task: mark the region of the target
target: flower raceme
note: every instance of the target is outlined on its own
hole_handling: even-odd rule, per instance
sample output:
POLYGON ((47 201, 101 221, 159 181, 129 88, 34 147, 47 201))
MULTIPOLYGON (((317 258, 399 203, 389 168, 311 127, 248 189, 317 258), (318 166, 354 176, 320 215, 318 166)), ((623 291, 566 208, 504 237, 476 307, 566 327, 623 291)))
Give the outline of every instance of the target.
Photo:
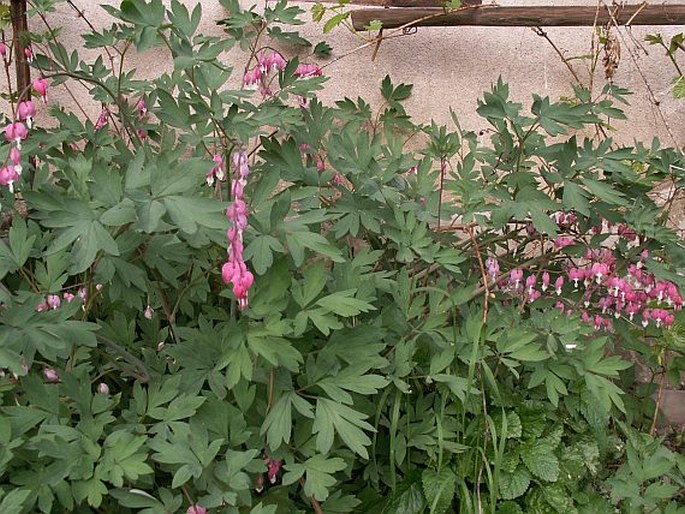
POLYGON ((297 66, 294 74, 301 78, 309 78, 323 75, 323 70, 319 66, 311 64, 301 64, 297 66))
POLYGON ((244 150, 238 150, 233 155, 233 165, 236 175, 233 181, 231 189, 231 196, 232 202, 227 209, 226 214, 231 226, 227 232, 228 246, 228 260, 222 267, 222 279, 227 284, 232 284, 234 294, 242 310, 248 306, 248 292, 254 281, 254 277, 245 264, 243 256, 243 233, 247 226, 247 206, 244 200, 243 192, 249 173, 248 157, 244 150))
POLYGON ((246 88, 259 90, 264 98, 270 97, 272 93, 269 87, 270 77, 270 73, 277 73, 285 68, 287 63, 281 54, 277 52, 267 53, 263 51, 257 55, 257 64, 251 69, 246 72, 243 78, 243 83, 246 88))

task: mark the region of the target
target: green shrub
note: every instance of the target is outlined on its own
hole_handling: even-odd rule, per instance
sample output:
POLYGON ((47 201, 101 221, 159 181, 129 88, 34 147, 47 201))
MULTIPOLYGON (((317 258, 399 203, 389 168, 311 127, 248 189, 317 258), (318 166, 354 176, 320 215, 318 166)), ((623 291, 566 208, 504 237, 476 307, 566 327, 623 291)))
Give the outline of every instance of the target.
MULTIPOLYGON (((682 242, 668 226, 669 209, 683 186, 684 154, 657 144, 632 148, 573 134, 623 114, 613 103, 627 93, 611 86, 597 102, 580 88, 571 102, 535 97, 529 112, 509 99, 508 86, 498 81, 477 107, 491 127, 486 140, 458 128, 415 124, 401 106, 412 86, 382 81, 383 107, 376 114, 362 98, 324 106, 313 96, 326 80, 318 66, 272 53, 263 38, 305 41, 280 27, 299 23, 300 10, 280 1, 259 14, 228 0, 223 38, 197 35, 202 8, 127 1, 107 11, 119 20, 105 32, 84 34, 86 45, 120 55, 163 43, 173 59, 175 70, 148 83, 102 58, 86 63, 52 37, 34 36, 35 72, 50 85, 86 83, 90 97, 104 105, 96 123, 55 108, 53 128, 32 127, 20 147, 23 174, 1 193, 6 222, 0 241, 0 394, 0 512, 278 512, 525 513, 682 512, 685 458, 649 434, 656 410, 652 396, 662 376, 674 380, 682 367, 682 242), (233 70, 215 58, 237 44, 251 56, 244 82, 261 90, 255 94, 225 86, 233 70), (636 384, 630 358, 653 370, 653 383, 636 384), (666 182, 672 187, 670 201, 658 205, 652 193, 666 182)), ((17 167, 10 162, 0 176, 10 177, 17 167)), ((19 91, 12 106, 26 99, 19 91)))

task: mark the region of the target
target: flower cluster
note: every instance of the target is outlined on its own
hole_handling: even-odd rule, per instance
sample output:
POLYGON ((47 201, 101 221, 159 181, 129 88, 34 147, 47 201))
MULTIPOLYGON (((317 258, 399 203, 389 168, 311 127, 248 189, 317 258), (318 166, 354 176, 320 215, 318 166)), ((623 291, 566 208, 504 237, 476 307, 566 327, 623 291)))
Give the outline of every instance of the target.
POLYGON ((243 83, 245 87, 253 89, 258 89, 264 98, 270 97, 272 93, 269 87, 271 73, 277 73, 286 68, 286 61, 280 53, 276 52, 267 53, 262 51, 257 57, 257 64, 251 69, 246 72, 243 78, 243 83))
POLYGON ((233 164, 236 172, 236 176, 232 183, 231 192, 232 201, 226 212, 227 217, 231 225, 227 233, 228 243, 228 259, 222 268, 222 277, 225 283, 233 285, 233 292, 239 303, 241 310, 248 306, 248 292, 254 280, 253 274, 248 270, 243 258, 243 233, 247 225, 247 206, 244 200, 243 192, 249 173, 248 158, 245 150, 237 150, 233 156, 233 164))
POLYGON ((86 288, 80 288, 75 296, 73 293, 67 292, 63 293, 62 298, 57 294, 48 294, 45 299, 36 306, 35 311, 40 312, 59 309, 63 301, 69 304, 77 297, 80 302, 85 303, 88 295, 86 288))
MULTIPOLYGON (((4 128, 5 139, 10 143, 10 148, 7 160, 0 170, 0 185, 8 187, 10 194, 14 192, 15 184, 20 180, 23 169, 21 162, 21 144, 28 136, 28 132, 33 126, 33 120, 36 114, 36 108, 34 104, 31 100, 26 100, 18 102, 14 120, 4 128)), ((34 80, 33 85, 34 90, 39 94, 45 103, 50 82, 44 78, 34 80)))
MULTIPOLYGON (((672 312, 682 310, 683 300, 676 285, 669 281, 657 280, 655 276, 645 270, 645 264, 650 255, 646 249, 641 252, 636 262, 621 265, 609 245, 594 249, 588 249, 581 259, 568 259, 552 285, 552 276, 545 270, 525 276, 521 268, 512 269, 504 279, 500 274, 499 263, 495 257, 489 257, 486 262, 487 273, 490 278, 499 280, 497 285, 501 291, 521 297, 525 302, 532 303, 549 290, 548 294, 560 297, 556 303, 557 308, 568 314, 580 309, 581 319, 598 329, 612 329, 612 319, 624 318, 631 322, 640 320, 644 328, 652 324, 658 328, 671 326, 676 318, 672 312), (568 297, 561 297, 566 283, 572 294, 568 297)), ((592 226, 587 235, 594 236, 601 234, 610 236, 613 243, 623 240, 629 248, 636 248, 640 243, 640 238, 634 230, 624 224, 614 225, 603 219, 601 225, 592 226)), ((574 213, 557 212, 551 216, 561 231, 571 231, 577 234, 579 230, 574 213)), ((561 251, 567 247, 582 243, 585 239, 581 236, 559 235, 550 245, 554 251, 561 251)))
MULTIPOLYGON (((266 478, 271 485, 276 484, 278 475, 282 467, 283 461, 278 459, 274 459, 264 454, 263 459, 266 465, 267 470, 266 474, 266 478)), ((265 482, 264 474, 258 474, 255 486, 255 492, 260 493, 264 490, 265 482)))
POLYGON ((295 74, 300 78, 309 78, 319 76, 321 76, 323 73, 322 69, 319 66, 311 64, 301 64, 296 67, 295 74))
MULTIPOLYGON (((652 323, 658 328, 671 326, 675 319, 673 312, 682 310, 683 300, 676 285, 669 281, 656 279, 654 275, 645 271, 645 262, 649 255, 648 251, 643 251, 638 262, 628 265, 627 269, 620 268, 614 255, 608 248, 588 250, 581 262, 566 268, 564 274, 557 275, 552 289, 550 273, 545 271, 541 274, 533 273, 524 278, 524 271, 519 268, 511 270, 507 276, 498 283, 500 290, 522 297, 526 302, 533 303, 549 290, 549 295, 561 296, 566 283, 577 300, 558 299, 556 307, 570 315, 577 308, 581 310, 581 319, 599 329, 612 329, 611 318, 618 319, 622 317, 632 322, 639 320, 645 328, 652 323)), ((490 276, 494 276, 499 269, 496 259, 490 256, 486 264, 490 276)))

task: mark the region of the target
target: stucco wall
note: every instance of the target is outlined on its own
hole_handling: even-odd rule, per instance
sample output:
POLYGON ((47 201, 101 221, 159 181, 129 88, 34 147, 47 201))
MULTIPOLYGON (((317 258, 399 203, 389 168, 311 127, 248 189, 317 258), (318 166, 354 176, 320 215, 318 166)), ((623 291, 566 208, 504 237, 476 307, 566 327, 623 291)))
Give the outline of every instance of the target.
MULTIPOLYGON (((363 96, 378 105, 380 80, 389 73, 394 81, 414 83, 414 94, 406 103, 407 110, 420 121, 449 122, 449 107, 459 114, 462 125, 468 129, 481 129, 485 123, 475 115, 476 100, 500 75, 510 84, 513 96, 529 107, 532 92, 557 98, 571 93, 571 76, 551 46, 529 28, 454 27, 450 28, 419 28, 416 34, 383 41, 375 60, 371 60, 373 48, 369 47, 326 66, 326 75, 330 77, 326 90, 319 95, 326 103, 345 97, 363 96)), ((614 83, 634 91, 628 111, 630 121, 614 123, 619 130, 614 137, 627 143, 634 139, 649 140, 656 135, 669 144, 685 145, 685 100, 677 101, 670 96, 669 87, 674 72, 662 51, 655 47, 640 45, 646 33, 658 31, 669 37, 685 27, 662 26, 658 27, 635 27, 629 32, 623 29, 619 38, 622 47, 622 58, 614 83), (649 82, 676 142, 671 139, 636 67, 636 62, 649 82)), ((593 28, 546 28, 551 38, 568 57, 588 54, 593 28)), ((341 28, 323 38, 320 25, 308 23, 299 28, 313 43, 325 39, 333 48, 332 60, 357 48, 363 41, 341 28)), ((79 32, 86 30, 85 24, 64 1, 49 17, 51 24, 64 26, 63 41, 68 48, 82 48, 79 32)), ((137 68, 141 76, 151 78, 171 69, 167 51, 157 47, 140 55, 130 54, 125 66, 137 68)), ((216 34, 221 31, 214 22, 227 14, 217 0, 201 0, 204 17, 199 31, 216 34)), ((106 26, 112 21, 95 0, 72 0, 98 29, 106 26)), ((550 1, 520 0, 501 0, 500 5, 579 4, 596 5, 593 0, 550 1)), ((72 101, 62 88, 52 95, 51 102, 71 105, 72 101)), ((240 70, 244 64, 242 55, 232 52, 222 57, 240 70)), ((99 107, 92 103, 87 110, 96 118, 99 107)), ((312 3, 298 3, 305 10, 310 10, 312 3)), ((603 82, 603 76, 597 76, 598 90, 603 82)), ((293 55, 293 49, 284 48, 286 56, 293 55)), ((72 93, 79 94, 79 88, 72 85, 72 93)), ((188 5, 196 5, 196 1, 185 0, 188 5)), ((243 0, 244 5, 251 5, 253 1, 243 0)), ((33 30, 40 30, 34 21, 33 30)))

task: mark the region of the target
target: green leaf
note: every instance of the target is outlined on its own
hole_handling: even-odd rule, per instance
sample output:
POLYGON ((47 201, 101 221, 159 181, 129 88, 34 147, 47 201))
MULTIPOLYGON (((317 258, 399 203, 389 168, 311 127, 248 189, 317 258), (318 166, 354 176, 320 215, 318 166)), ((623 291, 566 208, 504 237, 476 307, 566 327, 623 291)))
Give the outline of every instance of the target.
POLYGON ((226 219, 222 214, 224 210, 224 205, 216 200, 207 198, 189 198, 181 196, 166 196, 163 201, 165 207, 172 221, 183 231, 190 235, 195 234, 200 226, 211 229, 221 229, 225 231, 228 227, 226 219))
POLYGON ((290 442, 292 426, 292 407, 291 396, 297 393, 291 392, 282 396, 273 406, 266 417, 262 425, 260 432, 262 434, 266 433, 267 437, 267 443, 272 451, 278 449, 283 442, 287 444, 290 442))
POLYGON ((343 317, 355 316, 363 312, 375 311, 375 307, 367 302, 353 297, 357 289, 350 289, 343 291, 337 292, 322 298, 316 302, 316 304, 331 312, 343 317))
POLYGON ((264 275, 271 266, 273 262, 273 252, 283 252, 284 248, 280 242, 274 237, 270 235, 259 235, 250 242, 245 249, 244 254, 244 258, 252 263, 255 272, 259 275, 264 275))
POLYGON ((25 502, 31 495, 31 490, 27 489, 17 489, 12 490, 3 497, 0 503, 0 512, 11 514, 23 512, 25 502))
POLYGON ((625 197, 625 195, 609 185, 608 183, 588 178, 582 178, 582 182, 592 194, 596 195, 599 199, 613 205, 620 205, 622 206, 627 204, 625 197))
POLYGON ((513 473, 502 470, 499 476, 499 492, 502 499, 508 500, 512 500, 521 496, 527 491, 530 484, 530 476, 524 465, 519 465, 513 473))
POLYGON ((376 31, 380 31, 383 27, 382 21, 379 19, 374 19, 369 22, 369 24, 364 27, 365 30, 373 32, 376 31))
POLYGON ((414 470, 405 476, 404 480, 392 491, 392 496, 389 498, 383 511, 389 513, 420 514, 425 511, 426 502, 420 485, 421 479, 421 475, 418 470, 414 470))
POLYGON ((457 477, 452 470, 445 467, 440 471, 429 469, 425 469, 422 474, 422 479, 423 491, 431 514, 443 514, 450 509, 455 493, 455 489, 457 477))
POLYGON ((319 234, 313 232, 300 230, 284 234, 285 236, 289 252, 296 266, 301 266, 304 262, 305 255, 304 250, 306 248, 311 250, 316 253, 327 257, 336 262, 345 262, 339 249, 333 246, 326 238, 319 234))
POLYGON ((327 34, 337 27, 351 15, 351 11, 341 12, 336 14, 326 21, 323 28, 323 33, 327 34))
POLYGON ((335 472, 343 470, 347 467, 344 461, 340 458, 333 458, 327 459, 321 455, 316 455, 306 461, 304 465, 306 470, 305 479, 305 495, 312 496, 319 501, 325 501, 329 494, 329 488, 333 486, 336 482, 335 478, 331 476, 335 472))
POLYGON ((314 54, 320 57, 331 55, 330 54, 333 48, 324 41, 320 41, 322 42, 317 43, 314 48, 313 51, 314 54))
POLYGON ((373 427, 364 420, 367 416, 345 405, 323 398, 318 398, 312 432, 318 434, 316 440, 317 450, 324 454, 328 453, 333 446, 334 432, 336 432, 348 447, 363 458, 368 460, 368 452, 365 447, 370 445, 371 441, 364 431, 376 431, 373 427))
POLYGON ((12 251, 14 257, 14 261, 17 267, 22 267, 28 259, 34 243, 36 236, 34 235, 27 237, 27 226, 21 216, 14 216, 12 222, 12 226, 9 231, 9 245, 12 251))
POLYGON ((521 446, 521 458, 530 472, 537 477, 548 482, 555 482, 559 477, 560 468, 558 459, 554 452, 554 447, 550 444, 541 443, 539 440, 532 440, 521 446))

